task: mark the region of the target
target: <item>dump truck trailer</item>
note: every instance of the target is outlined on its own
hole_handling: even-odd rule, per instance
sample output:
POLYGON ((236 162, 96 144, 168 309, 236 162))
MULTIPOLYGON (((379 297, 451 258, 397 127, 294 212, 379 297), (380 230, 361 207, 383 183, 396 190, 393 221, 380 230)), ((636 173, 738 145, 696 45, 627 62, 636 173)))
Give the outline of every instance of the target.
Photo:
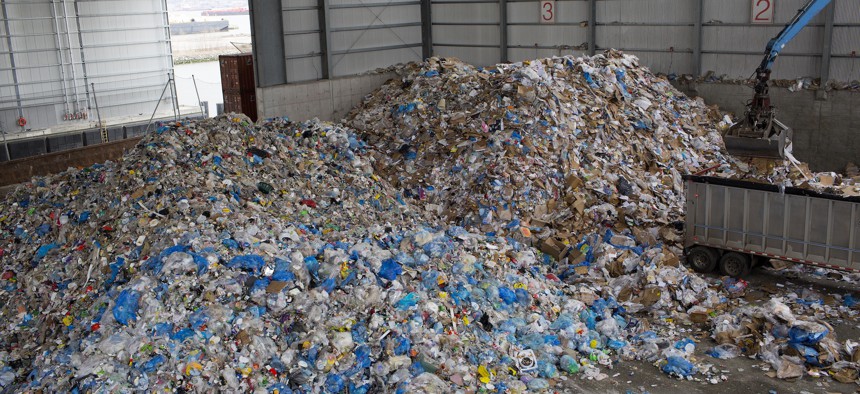
POLYGON ((796 188, 785 188, 774 185, 712 177, 685 175, 686 211, 684 248, 688 264, 698 272, 710 272, 717 268, 724 274, 739 277, 747 274, 752 267, 764 261, 775 259, 833 269, 856 272, 860 272, 860 197, 845 197, 796 188))

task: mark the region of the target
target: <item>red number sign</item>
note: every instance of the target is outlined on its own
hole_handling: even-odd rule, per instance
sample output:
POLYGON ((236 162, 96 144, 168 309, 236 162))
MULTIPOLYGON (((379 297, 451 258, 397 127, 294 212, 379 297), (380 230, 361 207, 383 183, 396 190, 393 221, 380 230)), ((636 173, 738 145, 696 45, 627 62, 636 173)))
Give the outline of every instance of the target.
POLYGON ((540 3, 540 23, 551 24, 555 24, 556 12, 556 5, 554 0, 541 0, 540 3))
POLYGON ((751 23, 766 24, 773 23, 774 17, 774 8, 773 4, 775 0, 751 0, 752 4, 751 23))

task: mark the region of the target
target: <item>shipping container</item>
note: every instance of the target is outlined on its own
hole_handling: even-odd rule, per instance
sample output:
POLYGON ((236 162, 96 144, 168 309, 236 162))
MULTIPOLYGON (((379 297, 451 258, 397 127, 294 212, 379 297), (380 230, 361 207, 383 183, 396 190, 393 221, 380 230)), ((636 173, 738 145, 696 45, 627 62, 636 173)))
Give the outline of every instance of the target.
POLYGON ((229 112, 242 113, 246 115, 254 121, 257 121, 257 113, 256 90, 254 77, 253 58, 249 52, 245 54, 221 55, 219 58, 221 73, 222 85, 222 90, 224 101, 224 111, 229 112))
POLYGON ((255 85, 253 59, 252 54, 247 53, 243 54, 237 54, 223 55, 219 56, 220 70, 223 90, 236 90, 247 91, 255 89, 255 85))
POLYGON ((232 112, 245 114, 255 122, 257 121, 257 105, 255 91, 250 91, 232 90, 224 89, 223 93, 224 103, 224 111, 228 113, 232 112))

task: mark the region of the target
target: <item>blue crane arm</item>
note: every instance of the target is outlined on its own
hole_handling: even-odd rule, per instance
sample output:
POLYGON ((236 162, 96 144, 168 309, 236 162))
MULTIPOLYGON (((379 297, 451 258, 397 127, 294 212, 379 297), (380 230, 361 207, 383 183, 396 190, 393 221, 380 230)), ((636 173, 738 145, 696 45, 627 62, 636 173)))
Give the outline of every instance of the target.
POLYGON ((779 34, 768 42, 764 58, 758 70, 769 70, 777 57, 786 45, 790 41, 819 13, 832 1, 830 0, 810 0, 784 28, 779 34))

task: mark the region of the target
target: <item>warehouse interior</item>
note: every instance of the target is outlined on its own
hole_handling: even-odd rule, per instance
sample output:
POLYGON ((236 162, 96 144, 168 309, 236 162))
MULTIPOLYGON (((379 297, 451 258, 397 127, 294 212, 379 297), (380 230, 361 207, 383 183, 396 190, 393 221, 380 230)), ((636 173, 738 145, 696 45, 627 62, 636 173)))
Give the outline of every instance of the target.
POLYGON ((363 393, 690 392, 854 392, 860 390, 860 154, 860 6, 851 0, 0 0, 0 198, 0 315, 0 392, 159 392, 363 393))

